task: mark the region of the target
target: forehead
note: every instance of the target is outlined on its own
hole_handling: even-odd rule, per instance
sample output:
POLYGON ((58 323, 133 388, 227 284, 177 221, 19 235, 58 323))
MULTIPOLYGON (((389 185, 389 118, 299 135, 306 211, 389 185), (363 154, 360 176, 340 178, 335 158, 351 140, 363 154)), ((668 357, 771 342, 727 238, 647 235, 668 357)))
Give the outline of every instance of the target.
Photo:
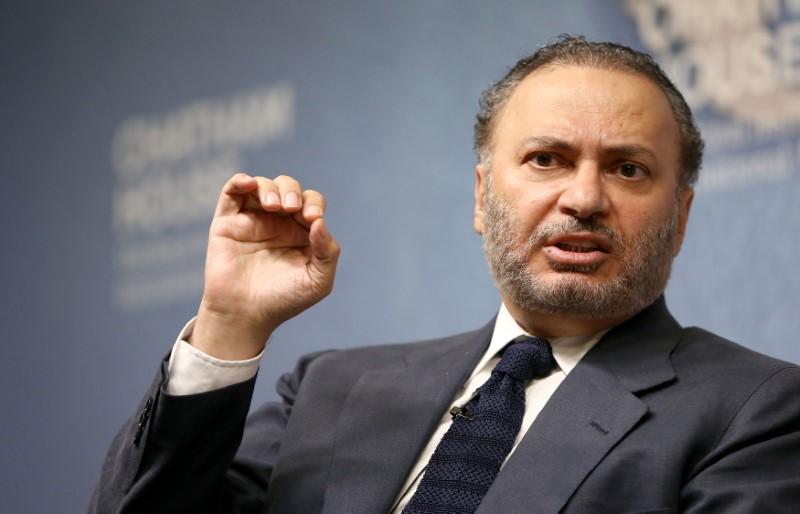
POLYGON ((499 116, 494 139, 496 149, 503 145, 513 143, 515 139, 541 136, 558 138, 579 144, 610 145, 635 143, 649 146, 662 153, 664 158, 677 157, 679 138, 678 127, 666 96, 656 84, 643 75, 625 71, 579 66, 552 66, 536 70, 520 82, 511 95, 499 116))

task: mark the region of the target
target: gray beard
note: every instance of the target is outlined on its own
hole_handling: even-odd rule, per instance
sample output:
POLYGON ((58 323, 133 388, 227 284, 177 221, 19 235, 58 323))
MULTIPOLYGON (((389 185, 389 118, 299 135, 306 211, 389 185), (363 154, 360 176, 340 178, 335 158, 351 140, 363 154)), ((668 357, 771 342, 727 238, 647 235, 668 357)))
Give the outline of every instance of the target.
POLYGON ((672 215, 663 220, 654 220, 644 232, 625 240, 615 231, 593 219, 580 219, 567 217, 562 221, 541 225, 521 244, 522 234, 509 205, 493 195, 489 179, 484 197, 484 251, 496 284, 507 299, 519 308, 532 312, 569 315, 589 319, 627 317, 640 311, 655 301, 664 292, 670 275, 679 214, 678 201, 672 215), (620 271, 617 275, 602 283, 591 282, 578 274, 592 274, 602 265, 576 266, 550 263, 552 273, 573 272, 554 279, 545 280, 529 268, 529 259, 533 251, 539 251, 545 242, 554 236, 579 231, 599 232, 613 242, 614 258, 621 259, 620 271))

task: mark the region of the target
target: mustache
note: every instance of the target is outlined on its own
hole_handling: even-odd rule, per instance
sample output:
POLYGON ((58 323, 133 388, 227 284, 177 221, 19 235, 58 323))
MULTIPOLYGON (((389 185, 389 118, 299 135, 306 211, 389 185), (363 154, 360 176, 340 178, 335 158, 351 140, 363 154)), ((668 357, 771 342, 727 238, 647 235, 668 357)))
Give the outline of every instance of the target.
POLYGON ((603 224, 595 217, 583 219, 575 218, 570 217, 543 225, 538 226, 534 232, 529 236, 526 247, 530 249, 534 248, 543 244, 548 240, 552 238, 577 232, 587 232, 600 234, 604 236, 616 246, 622 245, 622 239, 618 232, 611 228, 603 224))

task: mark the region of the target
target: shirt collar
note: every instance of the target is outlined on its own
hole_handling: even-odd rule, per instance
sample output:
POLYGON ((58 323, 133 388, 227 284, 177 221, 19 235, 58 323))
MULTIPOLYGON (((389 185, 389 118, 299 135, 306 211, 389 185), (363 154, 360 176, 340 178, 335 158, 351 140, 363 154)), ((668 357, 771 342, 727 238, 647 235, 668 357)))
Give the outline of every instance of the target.
MULTIPOLYGON (((568 336, 547 338, 551 345, 554 358, 562 371, 567 374, 574 368, 581 359, 599 340, 608 330, 604 330, 595 334, 587 336, 568 336)), ((476 370, 483 368, 488 361, 494 357, 511 341, 519 337, 531 336, 536 334, 528 334, 513 318, 503 302, 497 316, 489 347, 476 368, 476 370)))

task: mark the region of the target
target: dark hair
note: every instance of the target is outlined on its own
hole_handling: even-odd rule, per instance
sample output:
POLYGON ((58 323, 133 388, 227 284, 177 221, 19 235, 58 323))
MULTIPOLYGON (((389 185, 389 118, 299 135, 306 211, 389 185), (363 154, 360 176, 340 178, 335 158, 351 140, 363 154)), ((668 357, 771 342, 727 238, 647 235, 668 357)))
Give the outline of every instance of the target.
POLYGON ((535 70, 547 66, 574 65, 627 71, 643 75, 655 83, 667 97, 680 132, 680 184, 682 188, 690 187, 696 183, 702 161, 704 143, 689 106, 676 87, 650 55, 619 44, 608 42, 591 42, 580 36, 561 35, 553 42, 541 48, 533 54, 518 61, 503 78, 486 89, 480 97, 480 108, 474 128, 474 148, 479 161, 488 163, 491 150, 491 141, 497 117, 514 90, 521 81, 535 70))

